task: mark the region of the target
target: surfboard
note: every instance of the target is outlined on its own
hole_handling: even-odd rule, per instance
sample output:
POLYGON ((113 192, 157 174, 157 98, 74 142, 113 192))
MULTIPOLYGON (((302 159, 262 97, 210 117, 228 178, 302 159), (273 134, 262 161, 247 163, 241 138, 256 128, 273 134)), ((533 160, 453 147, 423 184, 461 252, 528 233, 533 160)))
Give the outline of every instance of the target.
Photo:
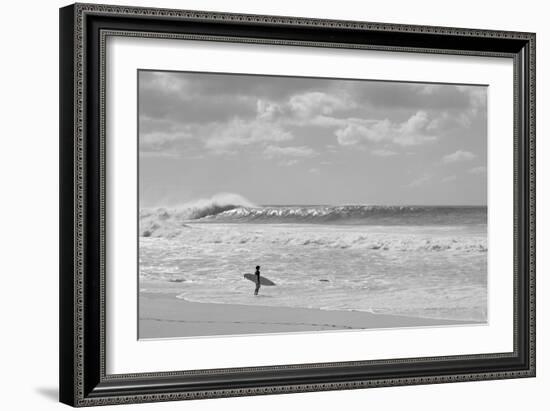
MULTIPOLYGON (((276 284, 270 280, 262 276, 260 276, 260 284, 266 286, 275 286, 276 284)), ((244 274, 244 278, 245 278, 255 283, 256 283, 256 276, 253 274, 246 273, 248 274, 244 274)))

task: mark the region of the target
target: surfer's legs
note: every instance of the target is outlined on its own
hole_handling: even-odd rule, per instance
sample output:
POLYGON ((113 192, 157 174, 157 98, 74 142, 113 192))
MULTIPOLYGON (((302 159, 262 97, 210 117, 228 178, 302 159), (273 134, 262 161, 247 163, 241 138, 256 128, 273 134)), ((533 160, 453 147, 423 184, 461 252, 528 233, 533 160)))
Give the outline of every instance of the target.
POLYGON ((258 293, 260 288, 260 284, 259 281, 256 285, 256 286, 255 290, 254 295, 258 295, 258 293))

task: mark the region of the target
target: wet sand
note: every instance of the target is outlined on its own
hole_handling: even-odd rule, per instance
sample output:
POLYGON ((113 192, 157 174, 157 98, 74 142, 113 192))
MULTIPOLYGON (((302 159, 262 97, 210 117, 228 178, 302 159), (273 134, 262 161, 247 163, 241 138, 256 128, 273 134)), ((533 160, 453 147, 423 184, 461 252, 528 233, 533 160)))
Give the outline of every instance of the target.
POLYGON ((315 309, 203 303, 196 303, 176 298, 174 294, 140 292, 139 300, 139 338, 167 338, 201 336, 252 334, 341 330, 439 326, 449 325, 472 324, 471 320, 467 322, 378 314, 356 311, 336 311, 315 309))

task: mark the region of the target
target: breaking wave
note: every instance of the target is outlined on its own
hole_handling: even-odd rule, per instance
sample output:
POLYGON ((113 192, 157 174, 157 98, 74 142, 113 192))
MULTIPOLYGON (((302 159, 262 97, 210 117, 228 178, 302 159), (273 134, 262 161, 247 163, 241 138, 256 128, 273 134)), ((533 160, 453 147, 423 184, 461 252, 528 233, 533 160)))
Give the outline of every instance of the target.
POLYGON ((461 225, 486 224, 487 218, 487 207, 411 206, 383 206, 361 205, 343 205, 341 206, 289 206, 237 207, 203 216, 200 221, 209 222, 236 222, 269 223, 351 224, 382 225, 461 225))
POLYGON ((325 205, 297 206, 258 206, 238 194, 222 193, 207 199, 202 199, 169 208, 152 208, 140 210, 140 235, 144 237, 175 237, 193 227, 193 223, 254 224, 275 224, 354 225, 389 226, 470 226, 487 224, 487 207, 461 206, 388 206, 354 205, 329 206, 325 205))
POLYGON ((238 194, 226 193, 221 193, 207 199, 201 199, 183 204, 179 206, 141 209, 139 218, 140 222, 140 236, 149 237, 173 237, 179 234, 181 230, 190 227, 185 223, 195 220, 244 207, 250 208, 256 206, 251 202, 238 194))

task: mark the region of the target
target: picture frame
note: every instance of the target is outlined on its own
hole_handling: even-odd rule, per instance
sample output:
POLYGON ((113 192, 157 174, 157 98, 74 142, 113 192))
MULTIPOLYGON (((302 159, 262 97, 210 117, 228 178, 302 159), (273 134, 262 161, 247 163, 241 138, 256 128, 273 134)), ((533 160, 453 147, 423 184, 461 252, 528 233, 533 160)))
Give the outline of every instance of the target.
POLYGON ((60 9, 60 333, 60 401, 73 406, 85 406, 347 389, 530 377, 535 375, 535 37, 532 33, 269 16, 87 4, 75 4, 60 9), (120 373, 107 373, 108 343, 108 271, 109 250, 106 240, 111 220, 106 210, 108 162, 106 95, 112 85, 106 68, 107 40, 114 37, 145 39, 163 39, 280 46, 289 48, 308 47, 340 50, 365 50, 386 53, 420 53, 430 56, 466 56, 508 60, 513 66, 513 149, 513 175, 500 175, 497 180, 509 182, 513 188, 513 218, 509 223, 513 230, 513 304, 512 333, 513 349, 509 351, 394 358, 356 358, 351 361, 301 362, 239 367, 215 367, 120 373))

